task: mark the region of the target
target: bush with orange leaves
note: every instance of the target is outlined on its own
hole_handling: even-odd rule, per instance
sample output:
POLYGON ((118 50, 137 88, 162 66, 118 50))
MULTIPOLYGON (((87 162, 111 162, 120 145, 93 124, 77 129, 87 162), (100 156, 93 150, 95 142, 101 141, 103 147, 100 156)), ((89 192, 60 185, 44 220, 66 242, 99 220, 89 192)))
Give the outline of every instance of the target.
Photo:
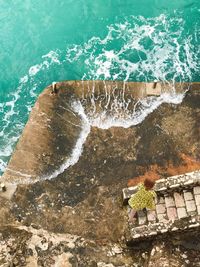
POLYGON ((128 181, 128 187, 132 186, 136 186, 139 183, 144 182, 145 179, 149 177, 155 181, 159 179, 160 179, 161 176, 164 177, 172 176, 181 174, 194 171, 200 169, 200 161, 193 159, 193 158, 182 153, 181 155, 180 153, 180 157, 182 161, 182 164, 178 166, 173 165, 173 164, 171 161, 167 166, 163 167, 159 166, 156 164, 150 166, 149 169, 144 175, 138 176, 129 180, 128 181))

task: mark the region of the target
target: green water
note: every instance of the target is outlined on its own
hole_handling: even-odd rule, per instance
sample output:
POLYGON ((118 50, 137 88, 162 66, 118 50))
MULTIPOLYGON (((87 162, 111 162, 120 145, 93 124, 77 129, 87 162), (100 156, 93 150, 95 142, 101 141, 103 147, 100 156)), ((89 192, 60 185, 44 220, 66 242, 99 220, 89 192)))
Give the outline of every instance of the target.
POLYGON ((199 66, 200 49, 199 45, 200 9, 200 1, 182 0, 167 1, 163 0, 62 0, 46 0, 42 1, 36 0, 0 0, 0 131, 0 171, 3 172, 26 121, 34 101, 43 88, 53 81, 75 79, 103 79, 141 81, 164 80, 187 81, 200 81, 199 66))

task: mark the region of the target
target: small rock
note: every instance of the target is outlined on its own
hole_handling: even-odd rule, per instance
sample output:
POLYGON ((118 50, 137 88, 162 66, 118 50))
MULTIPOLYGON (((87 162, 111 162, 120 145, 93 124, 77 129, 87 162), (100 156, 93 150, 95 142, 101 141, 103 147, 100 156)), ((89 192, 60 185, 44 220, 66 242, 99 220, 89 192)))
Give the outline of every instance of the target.
POLYGON ((182 258, 186 259, 187 257, 187 255, 185 254, 180 255, 182 256, 182 258))
POLYGON ((107 254, 108 257, 112 257, 114 255, 112 251, 108 251, 107 254))
POLYGON ((144 253, 142 253, 142 258, 145 259, 146 258, 146 254, 144 253))
POLYGON ((4 192, 6 191, 6 187, 4 183, 1 183, 0 185, 0 189, 3 193, 4 192))
POLYGON ((17 258, 16 257, 13 261, 13 263, 16 267, 18 264, 19 263, 17 258))
POLYGON ((116 254, 121 254, 122 253, 122 249, 119 247, 115 245, 112 249, 112 252, 116 254))
POLYGON ((151 252, 151 256, 154 256, 156 250, 155 249, 154 247, 151 252))

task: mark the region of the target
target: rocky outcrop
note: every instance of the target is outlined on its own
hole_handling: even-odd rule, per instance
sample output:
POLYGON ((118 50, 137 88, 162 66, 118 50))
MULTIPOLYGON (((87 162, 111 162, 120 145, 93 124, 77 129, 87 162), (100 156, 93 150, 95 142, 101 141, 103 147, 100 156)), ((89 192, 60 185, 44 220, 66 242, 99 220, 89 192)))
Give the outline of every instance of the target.
MULTIPOLYGON (((131 249, 127 248, 124 238, 127 226, 127 213, 122 204, 121 191, 126 185, 128 180, 145 174, 154 166, 154 172, 163 178, 168 177, 170 172, 180 166, 185 167, 184 154, 196 163, 193 167, 198 168, 200 142, 199 138, 200 100, 199 84, 193 84, 180 105, 165 103, 154 110, 139 124, 128 128, 114 127, 103 129, 91 126, 82 148, 82 153, 79 158, 52 179, 46 179, 61 165, 67 161, 85 124, 79 109, 74 110, 73 106, 67 104, 79 99, 84 107, 90 111, 91 95, 94 94, 93 88, 100 88, 95 90, 96 97, 116 88, 123 88, 124 83, 100 82, 65 82, 57 84, 58 94, 51 94, 51 86, 47 88, 39 98, 35 106, 6 171, 2 179, 6 183, 17 183, 15 192, 9 200, 3 197, 6 192, 0 192, 0 202, 1 256, 1 265, 6 262, 5 255, 11 256, 13 262, 16 257, 16 266, 27 266, 32 259, 36 266, 56 266, 55 262, 66 262, 66 265, 86 267, 91 266, 152 266, 156 261, 157 266, 163 266, 161 258, 165 259, 167 266, 198 266, 198 246, 192 246, 190 239, 198 244, 200 236, 177 236, 158 243, 150 242, 140 243, 131 249), (68 237, 77 238, 72 249, 68 246, 68 237), (41 241, 46 235, 48 240, 41 241), (181 258, 185 253, 188 258, 181 258), (62 241, 60 235, 67 241, 62 241), (56 237, 60 242, 55 241, 56 237)), ((152 86, 141 85, 141 91, 138 83, 125 84, 130 92, 135 92, 134 99, 148 94, 152 94, 152 86)), ((106 103, 104 98, 96 106, 100 108, 106 103)), ((119 90, 120 95, 124 90, 119 90)))

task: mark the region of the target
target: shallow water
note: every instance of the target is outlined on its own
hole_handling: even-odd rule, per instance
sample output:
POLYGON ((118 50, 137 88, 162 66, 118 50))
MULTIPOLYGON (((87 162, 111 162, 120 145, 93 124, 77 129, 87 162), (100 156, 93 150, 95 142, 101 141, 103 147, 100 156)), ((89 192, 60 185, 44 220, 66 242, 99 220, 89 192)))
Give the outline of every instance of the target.
POLYGON ((81 0, 77 1, 68 0, 63 1, 49 0, 42 1, 20 0, 0 0, 0 89, 0 173, 4 170, 15 145, 25 124, 34 101, 43 88, 53 81, 76 79, 103 79, 137 81, 169 80, 182 81, 200 81, 199 72, 199 60, 200 50, 199 46, 200 6, 199 1, 177 0, 171 3, 163 0, 143 0, 139 1, 133 0, 85 1, 81 0))

